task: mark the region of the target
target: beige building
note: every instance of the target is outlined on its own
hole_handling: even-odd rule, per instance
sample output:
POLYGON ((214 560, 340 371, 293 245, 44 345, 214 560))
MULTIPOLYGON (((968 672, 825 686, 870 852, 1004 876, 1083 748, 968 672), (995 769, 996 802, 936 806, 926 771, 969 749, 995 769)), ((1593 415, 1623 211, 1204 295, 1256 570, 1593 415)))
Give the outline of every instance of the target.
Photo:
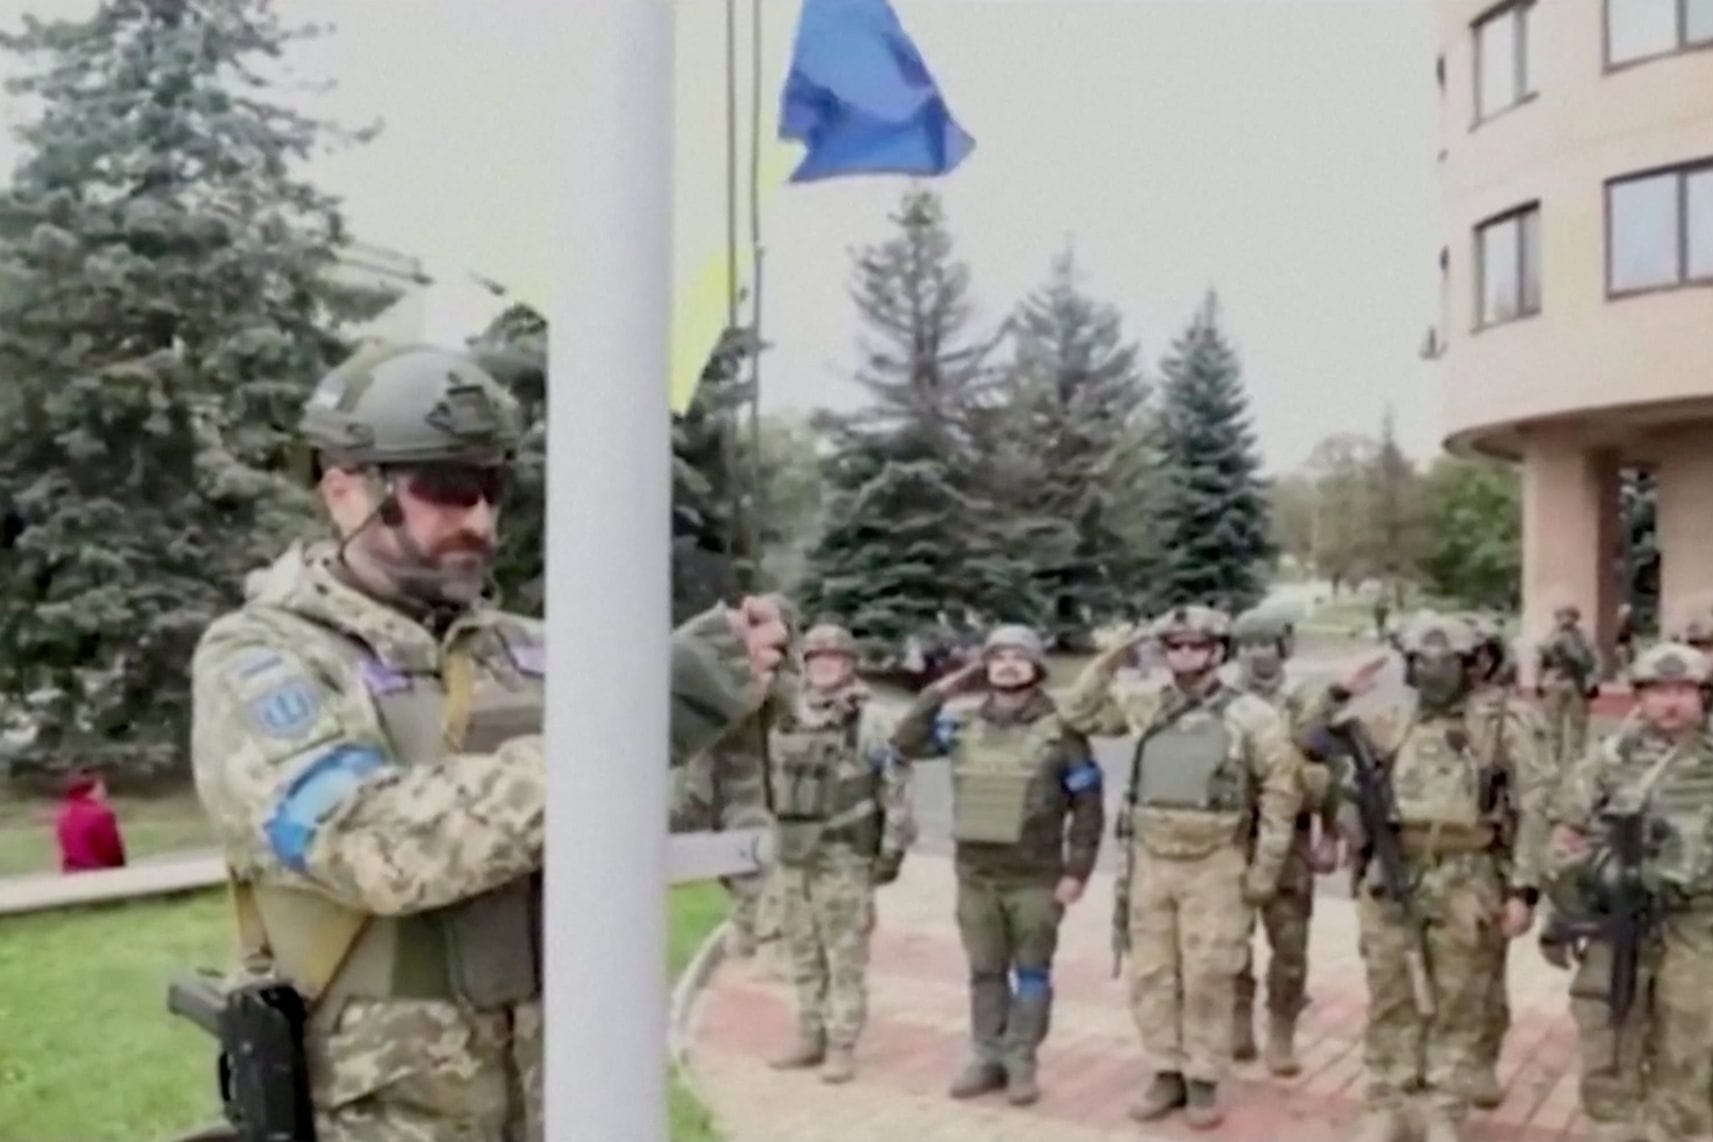
POLYGON ((1437 351, 1443 367, 1448 448, 1517 460, 1523 471, 1524 631, 1532 636, 1548 625, 1554 597, 1575 600, 1608 646, 1620 602, 1618 483, 1623 466, 1650 467, 1657 479, 1662 616, 1669 622, 1686 599, 1713 586, 1713 0, 1440 0, 1441 173, 1446 241, 1440 255, 1443 292, 1437 351))

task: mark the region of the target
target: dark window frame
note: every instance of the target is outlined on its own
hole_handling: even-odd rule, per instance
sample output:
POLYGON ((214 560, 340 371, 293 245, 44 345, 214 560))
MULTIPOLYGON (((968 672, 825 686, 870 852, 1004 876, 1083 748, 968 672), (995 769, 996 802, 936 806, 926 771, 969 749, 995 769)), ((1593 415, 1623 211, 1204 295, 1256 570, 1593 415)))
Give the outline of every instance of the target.
POLYGON ((1530 65, 1530 26, 1537 0, 1502 0, 1502 2, 1486 10, 1471 23, 1471 46, 1473 101, 1471 131, 1535 100, 1539 96, 1530 65), (1503 106, 1484 113, 1482 81, 1483 68, 1481 31, 1485 26, 1499 19, 1514 19, 1516 23, 1513 36, 1513 74, 1517 80, 1518 92, 1515 99, 1503 106))
POLYGON ((1541 203, 1536 199, 1510 208, 1481 220, 1472 229, 1473 280, 1475 292, 1473 334, 1539 316, 1544 306, 1540 227, 1541 203), (1488 260, 1484 252, 1485 236, 1491 229, 1507 223, 1515 223, 1517 227, 1517 289, 1516 312, 1509 316, 1489 320, 1485 313, 1486 281, 1488 260), (1530 247, 1524 237, 1527 230, 1526 217, 1534 215, 1534 247, 1537 269, 1532 307, 1526 304, 1529 292, 1527 271, 1530 247))
POLYGON ((1697 159, 1629 172, 1608 179, 1603 183, 1604 271, 1605 296, 1610 301, 1658 293, 1713 286, 1713 269, 1704 276, 1691 277, 1689 273, 1689 180, 1696 174, 1713 174, 1713 155, 1697 159), (1646 181, 1667 176, 1673 177, 1675 183, 1676 263, 1674 280, 1668 282, 1618 289, 1613 288, 1613 188, 1628 183, 1646 181))
POLYGON ((1707 39, 1691 43, 1687 42, 1688 30, 1688 0, 1675 0, 1675 45, 1662 50, 1614 61, 1611 52, 1611 22, 1612 0, 1602 0, 1602 16, 1601 31, 1603 72, 1609 74, 1685 54, 1713 49, 1713 32, 1707 39))

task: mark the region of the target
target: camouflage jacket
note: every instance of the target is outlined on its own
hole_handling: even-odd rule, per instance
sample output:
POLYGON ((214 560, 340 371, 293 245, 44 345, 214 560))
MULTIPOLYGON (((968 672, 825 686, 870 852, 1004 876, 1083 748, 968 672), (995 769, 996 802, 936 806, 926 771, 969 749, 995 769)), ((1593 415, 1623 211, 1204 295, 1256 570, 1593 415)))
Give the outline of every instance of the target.
POLYGON ((1334 775, 1329 763, 1311 759, 1301 752, 1298 741, 1318 694, 1316 688, 1287 676, 1272 686, 1265 687, 1243 679, 1240 673, 1231 681, 1232 688, 1267 702, 1281 717, 1291 748, 1296 752, 1299 778, 1303 791, 1303 805, 1297 819, 1299 833, 1317 816, 1330 828, 1335 820, 1336 798, 1332 796, 1334 775))
MULTIPOLYGON (((1062 719, 1050 695, 1039 689, 1021 709, 1007 712, 990 698, 971 709, 946 710, 943 699, 931 689, 924 691, 901 718, 893 736, 893 747, 904 757, 946 756, 956 770, 966 757, 978 732, 989 751, 1038 750, 1036 757, 1017 756, 1020 768, 1030 773, 1021 836, 1015 845, 959 841, 955 847, 959 875, 1001 879, 1054 879, 1063 875, 1085 881, 1093 873, 1105 821, 1101 772, 1086 738, 1062 719)), ((954 800, 959 796, 954 775, 954 800)))
MULTIPOLYGON (((1236 819, 1230 840, 1242 844, 1251 833, 1246 823, 1253 818, 1250 867, 1255 878, 1276 883, 1295 836, 1296 819, 1304 801, 1300 752, 1293 747, 1280 714, 1266 701, 1238 692, 1219 706, 1226 732, 1247 771, 1253 804, 1236 819)), ((1194 704, 1211 704, 1218 691, 1194 698, 1168 678, 1117 678, 1117 658, 1105 654, 1091 662, 1060 701, 1065 722, 1090 737, 1148 734, 1194 704)), ((1148 848, 1175 851, 1202 847, 1204 837, 1222 835, 1228 826, 1221 815, 1201 811, 1138 807, 1132 827, 1139 842, 1148 848)))
MULTIPOLYGON (((1510 888, 1531 893, 1538 889, 1547 829, 1547 804, 1557 781, 1540 717, 1522 702, 1507 698, 1501 711, 1498 691, 1489 690, 1467 697, 1461 705, 1444 712, 1421 711, 1411 702, 1397 704, 1360 717, 1388 775, 1402 827, 1430 832, 1449 846, 1457 838, 1492 834, 1488 849, 1497 857, 1510 888)), ((1328 686, 1317 699, 1305 721, 1303 740, 1308 740, 1335 719, 1350 716, 1328 686)), ((1354 804, 1353 777, 1347 770, 1339 799, 1354 804)), ((1347 832, 1355 827, 1352 819, 1344 819, 1347 832)))

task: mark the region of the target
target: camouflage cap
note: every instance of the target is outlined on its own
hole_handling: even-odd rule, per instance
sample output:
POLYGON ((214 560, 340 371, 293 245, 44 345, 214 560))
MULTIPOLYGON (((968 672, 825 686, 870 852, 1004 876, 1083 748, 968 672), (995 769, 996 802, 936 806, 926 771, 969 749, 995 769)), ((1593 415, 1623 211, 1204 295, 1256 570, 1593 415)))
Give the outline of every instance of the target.
POLYGON ((521 420, 516 399, 469 356, 425 345, 376 343, 362 349, 322 379, 306 403, 298 428, 303 441, 317 452, 343 464, 369 465, 457 462, 489 464, 508 462, 521 437, 521 420))
POLYGON ((1424 612, 1414 617, 1404 629, 1400 642, 1401 651, 1407 655, 1417 655, 1430 652, 1447 653, 1465 656, 1472 655, 1481 641, 1475 626, 1463 617, 1432 612, 1424 612))
POLYGON ((1226 615, 1219 610, 1201 605, 1186 605, 1173 608, 1155 619, 1150 628, 1151 635, 1159 641, 1177 637, 1190 637, 1217 640, 1228 637, 1231 625, 1226 615))
POLYGON ((1654 645, 1642 653, 1630 668, 1629 676, 1632 686, 1641 687, 1664 682, 1690 682, 1705 685, 1709 680, 1709 658, 1700 651, 1683 643, 1668 642, 1654 645))
POLYGON ((851 632, 843 626, 831 623, 820 623, 808 631, 803 638, 802 653, 805 658, 820 654, 836 654, 854 657, 857 652, 856 642, 851 632))
POLYGON ((1230 632, 1232 639, 1237 642, 1282 642, 1288 640, 1292 632, 1292 624, 1279 613, 1253 607, 1239 615, 1231 625, 1230 632))
POLYGON ((1019 650, 1040 667, 1045 665, 1045 649, 1039 634, 1029 626, 1018 624, 1004 624, 993 629, 985 639, 982 650, 984 655, 1003 648, 1019 650))
POLYGON ((1713 596, 1703 594, 1695 597, 1685 603, 1678 611, 1678 622, 1674 640, 1697 646, 1713 643, 1713 596))

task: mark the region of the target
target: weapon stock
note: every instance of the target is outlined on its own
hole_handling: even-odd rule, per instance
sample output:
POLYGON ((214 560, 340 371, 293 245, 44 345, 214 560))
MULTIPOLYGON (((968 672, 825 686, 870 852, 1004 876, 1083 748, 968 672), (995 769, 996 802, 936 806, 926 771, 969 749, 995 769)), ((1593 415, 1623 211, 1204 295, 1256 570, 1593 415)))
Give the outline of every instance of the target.
POLYGON ((168 985, 167 1006, 169 1013, 185 1019, 217 1039, 220 1035, 220 1020, 225 1001, 218 977, 209 973, 201 972, 195 974, 175 976, 168 985))
POLYGON ((1380 883, 1372 891, 1375 896, 1389 898, 1409 936, 1405 957, 1415 1008, 1423 1018, 1433 1018, 1436 1008, 1426 954, 1425 926, 1413 899, 1413 890, 1398 841, 1397 816, 1389 782, 1363 727, 1355 718, 1327 727, 1347 745, 1355 778, 1357 806, 1366 841, 1363 863, 1372 862, 1379 872, 1380 883))

